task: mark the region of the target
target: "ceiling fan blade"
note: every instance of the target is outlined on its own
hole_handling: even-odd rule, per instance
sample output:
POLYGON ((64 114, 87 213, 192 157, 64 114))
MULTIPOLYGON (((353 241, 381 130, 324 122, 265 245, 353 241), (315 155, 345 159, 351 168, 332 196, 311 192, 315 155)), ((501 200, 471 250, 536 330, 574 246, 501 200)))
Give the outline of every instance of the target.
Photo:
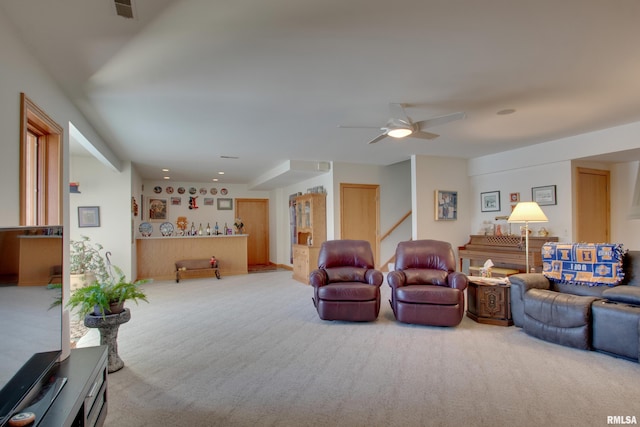
POLYGON ((404 109, 404 104, 398 103, 390 103, 389 105, 390 111, 392 115, 392 119, 398 119, 404 121, 411 124, 411 120, 404 109))
POLYGON ((424 139, 428 140, 432 140, 439 137, 440 135, 433 133, 422 131, 419 130, 411 134, 409 137, 424 139))
POLYGON ((363 129, 377 129, 381 130, 382 128, 379 126, 358 126, 342 125, 338 125, 338 128, 344 128, 363 129))
POLYGON ((386 132, 378 136, 372 140, 368 142, 368 144, 372 144, 376 143, 381 140, 387 137, 387 133, 386 132))
POLYGON ((466 117, 466 113, 462 112, 459 112, 446 115, 425 120, 416 122, 418 129, 423 130, 432 127, 440 125, 453 121, 463 119, 466 117))

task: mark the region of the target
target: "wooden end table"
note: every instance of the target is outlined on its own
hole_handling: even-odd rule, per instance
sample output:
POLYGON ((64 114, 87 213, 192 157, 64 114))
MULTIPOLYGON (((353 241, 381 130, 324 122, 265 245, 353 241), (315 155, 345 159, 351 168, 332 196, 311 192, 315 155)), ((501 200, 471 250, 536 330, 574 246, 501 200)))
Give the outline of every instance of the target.
POLYGON ((501 326, 509 326, 513 325, 510 303, 510 285, 507 279, 494 279, 469 276, 469 282, 467 290, 468 305, 467 310, 467 316, 475 321, 479 323, 489 324, 501 326))

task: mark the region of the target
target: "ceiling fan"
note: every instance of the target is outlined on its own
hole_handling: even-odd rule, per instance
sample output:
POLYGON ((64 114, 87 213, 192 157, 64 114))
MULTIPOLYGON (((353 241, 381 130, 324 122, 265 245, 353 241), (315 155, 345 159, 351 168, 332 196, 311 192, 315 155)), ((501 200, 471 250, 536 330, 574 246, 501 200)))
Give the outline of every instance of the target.
POLYGON ((387 137, 399 138, 410 137, 432 140, 440 136, 438 134, 427 132, 426 129, 453 121, 462 119, 466 117, 465 112, 458 112, 416 122, 414 122, 409 118, 404 109, 407 104, 395 103, 390 103, 389 105, 392 116, 384 126, 338 126, 341 128, 375 128, 384 132, 369 142, 369 144, 375 143, 387 137))

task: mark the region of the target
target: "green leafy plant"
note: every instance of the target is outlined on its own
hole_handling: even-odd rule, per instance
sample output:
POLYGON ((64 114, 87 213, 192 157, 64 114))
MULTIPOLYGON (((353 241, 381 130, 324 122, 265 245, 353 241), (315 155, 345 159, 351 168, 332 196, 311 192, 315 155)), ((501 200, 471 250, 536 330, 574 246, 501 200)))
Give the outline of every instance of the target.
POLYGON ((101 244, 91 242, 89 237, 82 235, 80 240, 71 240, 70 245, 70 274, 82 274, 93 273, 98 281, 106 281, 109 276, 106 268, 105 259, 102 253, 103 247, 101 244))
POLYGON ((116 273, 110 272, 107 276, 107 280, 101 281, 97 280, 87 286, 74 290, 65 305, 76 312, 79 318, 83 319, 87 315, 92 314, 104 316, 122 311, 122 304, 126 301, 134 301, 137 305, 139 300, 148 302, 146 295, 140 287, 142 284, 150 282, 147 280, 140 280, 133 282, 127 280, 121 269, 114 265, 109 265, 116 273), (113 306, 120 306, 120 311, 114 310, 113 306))

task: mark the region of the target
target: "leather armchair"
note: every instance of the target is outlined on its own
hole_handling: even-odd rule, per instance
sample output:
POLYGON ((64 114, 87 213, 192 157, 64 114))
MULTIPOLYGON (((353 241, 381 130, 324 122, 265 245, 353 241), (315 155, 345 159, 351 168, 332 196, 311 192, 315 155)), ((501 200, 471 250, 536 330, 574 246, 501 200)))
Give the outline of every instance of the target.
POLYGON ((395 271, 389 272, 387 276, 388 283, 391 288, 391 306, 397 320, 404 323, 438 326, 456 326, 461 322, 464 312, 464 291, 469 283, 466 275, 460 272, 456 272, 456 259, 450 243, 436 240, 417 240, 399 243, 396 250, 395 271))
POLYGON ((382 272, 374 269, 374 258, 369 242, 361 240, 333 240, 323 242, 320 249, 318 259, 318 269, 311 272, 309 280, 314 289, 313 301, 321 320, 366 321, 373 321, 378 317, 380 306, 380 287, 384 279, 382 272))

